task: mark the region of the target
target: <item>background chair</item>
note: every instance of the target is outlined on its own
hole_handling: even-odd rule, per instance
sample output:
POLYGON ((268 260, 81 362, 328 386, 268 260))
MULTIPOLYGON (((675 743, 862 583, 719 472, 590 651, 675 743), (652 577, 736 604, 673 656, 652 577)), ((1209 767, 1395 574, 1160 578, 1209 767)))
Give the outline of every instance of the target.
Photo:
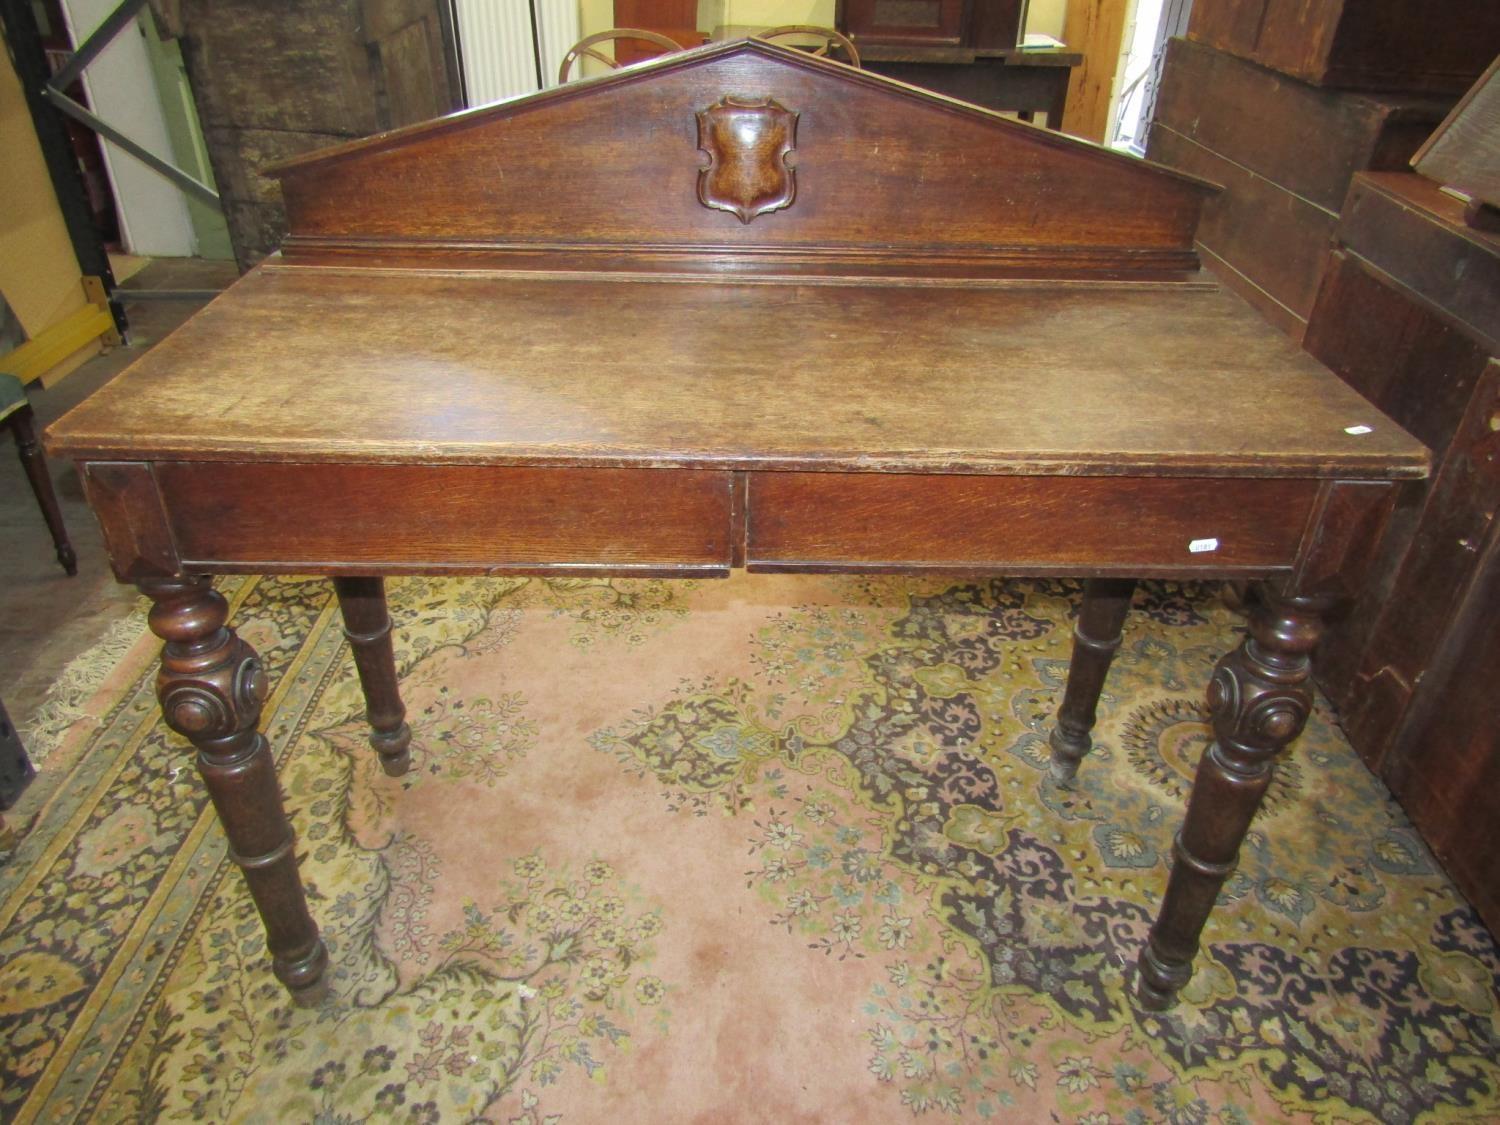
POLYGON ((854 43, 847 37, 834 29, 812 25, 783 25, 755 33, 755 38, 771 41, 782 41, 789 45, 803 49, 816 56, 833 58, 857 68, 861 66, 859 53, 854 43))
POLYGON ((631 41, 645 44, 662 49, 662 53, 673 53, 683 50, 682 45, 665 35, 644 29, 614 28, 589 35, 572 46, 564 57, 559 70, 559 84, 567 83, 573 62, 581 58, 589 58, 599 62, 611 69, 617 69, 626 63, 597 49, 596 44, 613 41, 631 41))
POLYGON ((20 459, 55 545, 58 560, 70 576, 77 574, 76 555, 68 537, 56 496, 34 428, 34 415, 20 380, 13 375, 0 373, 0 423, 8 427, 15 436, 20 459))

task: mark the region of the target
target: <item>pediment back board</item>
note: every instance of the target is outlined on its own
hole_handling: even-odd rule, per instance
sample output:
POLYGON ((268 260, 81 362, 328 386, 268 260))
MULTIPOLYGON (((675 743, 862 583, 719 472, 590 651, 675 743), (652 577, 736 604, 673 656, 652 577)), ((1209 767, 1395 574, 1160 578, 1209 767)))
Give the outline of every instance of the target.
POLYGON ((713 45, 607 76, 457 115, 287 161, 269 171, 281 179, 291 231, 282 253, 292 263, 834 276, 875 276, 1179 278, 1197 269, 1192 236, 1210 186, 1144 162, 800 52, 752 40, 713 45))

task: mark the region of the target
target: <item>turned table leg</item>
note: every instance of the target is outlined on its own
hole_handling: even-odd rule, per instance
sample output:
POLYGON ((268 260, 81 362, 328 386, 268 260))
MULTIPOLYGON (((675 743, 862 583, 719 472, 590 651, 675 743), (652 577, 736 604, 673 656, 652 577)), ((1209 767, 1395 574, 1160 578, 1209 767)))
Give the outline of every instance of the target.
POLYGON ((335 577, 334 582, 343 617, 345 635, 350 644, 366 704, 366 715, 371 728, 370 744, 377 752, 384 771, 391 776, 401 776, 409 770, 411 731, 405 720, 405 708, 400 696, 391 634, 392 626, 388 611, 383 578, 361 577, 335 577))
POLYGON ((1092 747, 1090 733, 1096 721, 1097 703, 1110 666, 1121 640, 1121 635, 1136 583, 1134 579, 1088 579, 1074 634, 1074 643, 1063 700, 1050 738, 1052 775, 1060 782, 1072 781, 1082 760, 1092 747))
POLYGON ((241 869, 265 927, 275 973, 299 1005, 316 1004, 326 992, 327 953, 307 905, 294 854, 294 834, 285 812, 269 745, 256 728, 268 686, 256 652, 227 626, 228 605, 206 576, 143 580, 139 587, 154 602, 148 619, 153 632, 165 642, 156 690, 167 724, 198 748, 197 763, 228 839, 231 857, 241 869))
POLYGON ((7 420, 15 437, 20 460, 54 543, 57 559, 70 577, 77 574, 76 554, 70 542, 42 449, 35 433, 32 408, 24 403, 7 420))
POLYGON ((1174 862, 1161 908, 1139 959, 1138 997, 1143 1006, 1157 1011, 1169 1007, 1189 979, 1203 928, 1221 887, 1236 866, 1239 848, 1273 775, 1276 757, 1301 731, 1311 710, 1310 657, 1322 633, 1324 615, 1333 603, 1332 597, 1289 596, 1268 583, 1250 610, 1249 633, 1239 647, 1219 661, 1207 692, 1215 738, 1199 763, 1183 825, 1174 842, 1174 862))

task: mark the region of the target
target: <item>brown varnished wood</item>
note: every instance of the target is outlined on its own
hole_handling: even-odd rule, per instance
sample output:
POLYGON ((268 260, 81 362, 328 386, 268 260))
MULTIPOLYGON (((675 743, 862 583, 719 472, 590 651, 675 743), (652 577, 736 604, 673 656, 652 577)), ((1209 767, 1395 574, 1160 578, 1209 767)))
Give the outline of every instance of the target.
POLYGON ((1297 565, 1290 581, 1302 593, 1350 598, 1363 588, 1378 545, 1397 498, 1397 487, 1389 482, 1365 481, 1335 481, 1322 484, 1299 549, 1297 565))
POLYGON ((1500 289, 1500 236, 1473 230, 1465 221, 1463 203, 1440 190, 1439 185, 1412 173, 1374 172, 1356 176, 1340 221, 1339 241, 1357 247, 1363 260, 1415 291, 1494 350, 1500 353, 1500 302, 1493 298, 1500 289))
POLYGON ((1174 862, 1160 910, 1138 961, 1137 996, 1146 1008, 1159 1010, 1172 1004, 1178 990, 1190 979, 1201 932, 1223 884, 1236 868, 1240 847, 1274 773, 1277 757, 1300 733, 1312 708, 1311 655, 1322 635, 1324 618, 1335 599, 1305 595, 1272 584, 1263 590, 1251 609, 1248 634, 1240 646, 1217 663, 1208 691, 1215 740, 1199 761, 1183 825, 1174 841, 1174 862))
POLYGON ((154 467, 186 567, 203 570, 305 570, 321 573, 361 573, 360 567, 400 570, 513 571, 609 570, 616 573, 726 573, 730 565, 731 481, 728 472, 513 468, 499 471, 476 466, 324 465, 163 462, 154 467))
POLYGON ((887 474, 778 473, 753 475, 749 484, 748 569, 884 569, 895 567, 982 569, 1011 573, 1050 571, 1139 575, 1182 574, 1208 569, 1221 574, 1262 574, 1291 564, 1319 489, 1315 481, 1273 480, 1228 483, 1186 479, 906 476, 887 474), (1193 552, 1191 542, 1217 538, 1217 550, 1193 552), (1117 518, 1129 518, 1129 535, 1120 535, 1117 518))
MULTIPOLYGON (((1033 271, 1050 268, 1054 252, 1085 248, 1127 263, 1136 252, 1175 252, 1180 268, 1191 268, 1191 233, 1206 189, 1195 181, 993 113, 781 46, 753 40, 706 47, 611 75, 285 162, 278 169, 290 219, 287 259, 317 261, 330 240, 356 251, 366 239, 397 240, 442 262, 447 248, 484 242, 500 247, 537 243, 620 248, 673 244, 735 251, 750 248, 864 247, 898 252, 946 248, 1026 248, 1033 271), (748 100, 771 98, 797 114, 797 204, 749 225, 698 202, 698 115, 727 95, 748 100)), ((712 271, 716 258, 686 259, 688 266, 712 271)))
POLYGON ((1423 476, 1427 451, 1229 296, 1190 276, 1201 184, 856 71, 763 44, 727 44, 283 165, 295 233, 285 260, 259 268, 50 431, 51 448, 81 459, 118 574, 143 579, 165 647, 161 699, 168 722, 194 742, 232 847, 262 912, 278 976, 303 998, 316 993, 326 959, 305 905, 268 750, 255 728, 265 681, 201 572, 303 571, 335 575, 377 745, 389 767, 401 765, 405 728, 380 578, 406 572, 722 575, 737 564, 759 569, 1072 573, 1117 581, 1092 586, 1084 655, 1063 716, 1086 737, 1133 576, 1280 576, 1293 584, 1261 605, 1246 646, 1221 665, 1214 696, 1219 744, 1200 772, 1170 887, 1143 963, 1143 999, 1164 1005, 1188 975, 1203 921, 1248 825, 1274 758, 1306 717, 1306 661, 1330 587, 1352 577, 1386 482, 1423 476), (796 114, 795 195, 781 210, 748 214, 776 191, 735 192, 751 220, 702 204, 696 114, 724 100, 774 100, 796 114))
POLYGON ((227 625, 228 605, 207 577, 144 579, 139 588, 154 602, 148 618, 152 631, 165 642, 156 688, 166 723, 198 749, 197 763, 228 839, 230 856, 243 873, 266 928, 273 970, 299 1004, 316 1004, 326 992, 327 951, 310 914, 297 870, 294 835, 284 809, 269 744, 256 727, 269 686, 257 653, 227 625))
POLYGON ((1076 775, 1080 763, 1092 747, 1091 732, 1095 724, 1098 701, 1110 666, 1121 641, 1123 627, 1136 583, 1133 578, 1095 578, 1087 582, 1074 631, 1074 640, 1063 700, 1049 738, 1052 776, 1061 783, 1070 782, 1076 775))
POLYGON ((1207 0, 1198 0, 1192 11, 1189 36, 1313 84, 1343 88, 1461 93, 1477 78, 1500 48, 1500 8, 1490 0, 1450 0, 1441 8, 1442 18, 1429 0, 1207 0))
POLYGON ((1226 293, 1035 285, 1001 290, 509 280, 492 276, 264 269, 246 278, 48 432, 53 450, 89 458, 383 462, 1038 474, 1373 477, 1421 475, 1426 452, 1226 293), (1362 437, 1344 433, 1355 423, 1374 427, 1362 437))
POLYGON ((1443 119, 1448 99, 1328 90, 1292 81, 1239 57, 1189 39, 1175 39, 1168 42, 1151 132, 1163 126, 1313 204, 1335 213, 1341 208, 1354 172, 1372 170, 1404 171, 1421 143, 1443 119))
POLYGON ((411 729, 405 720, 406 710, 400 696, 392 638, 392 623, 388 611, 383 578, 361 575, 334 577, 334 585, 344 623, 345 636, 350 645, 366 704, 366 717, 371 729, 369 741, 378 754, 384 772, 391 776, 403 776, 410 767, 411 729))
POLYGON ((181 561, 150 465, 142 462, 94 462, 83 463, 80 473, 86 495, 99 523, 114 573, 119 580, 132 582, 151 577, 165 577, 180 573, 181 561))

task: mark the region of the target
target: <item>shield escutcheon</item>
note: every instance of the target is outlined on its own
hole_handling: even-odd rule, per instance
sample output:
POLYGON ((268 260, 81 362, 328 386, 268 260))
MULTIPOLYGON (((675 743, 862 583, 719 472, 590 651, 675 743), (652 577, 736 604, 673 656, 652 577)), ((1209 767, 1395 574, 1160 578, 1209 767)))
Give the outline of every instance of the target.
POLYGON ((708 208, 732 212, 745 224, 761 214, 786 208, 794 201, 796 192, 795 172, 786 158, 795 148, 798 113, 788 110, 773 99, 745 100, 726 95, 715 105, 697 113, 699 149, 708 157, 708 165, 700 171, 698 190, 700 202, 708 208))

